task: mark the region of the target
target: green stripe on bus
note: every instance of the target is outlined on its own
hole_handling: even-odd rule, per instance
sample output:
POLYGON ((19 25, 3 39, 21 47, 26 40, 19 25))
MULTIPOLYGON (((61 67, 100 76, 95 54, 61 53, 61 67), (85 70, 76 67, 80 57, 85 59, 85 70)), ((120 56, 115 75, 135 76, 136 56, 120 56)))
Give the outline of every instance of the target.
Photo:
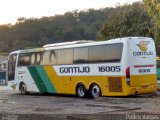
POLYGON ((47 89, 44 84, 36 69, 34 66, 29 66, 28 69, 33 79, 34 80, 37 87, 41 93, 49 92, 47 90, 47 89))
POLYGON ((46 72, 42 66, 36 66, 36 69, 39 74, 39 75, 41 78, 47 89, 49 93, 56 93, 56 90, 52 84, 47 74, 46 73, 46 72))

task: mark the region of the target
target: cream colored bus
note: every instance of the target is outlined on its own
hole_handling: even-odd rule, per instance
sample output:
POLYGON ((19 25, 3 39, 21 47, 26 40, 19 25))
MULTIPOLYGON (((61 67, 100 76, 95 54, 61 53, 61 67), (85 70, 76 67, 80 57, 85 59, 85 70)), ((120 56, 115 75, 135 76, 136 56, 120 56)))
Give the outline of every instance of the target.
POLYGON ((156 63, 156 57, 155 46, 154 42, 151 38, 141 37, 128 37, 124 38, 120 38, 104 41, 97 42, 89 41, 79 41, 63 43, 46 45, 42 48, 34 49, 22 50, 11 52, 8 59, 8 84, 10 89, 16 90, 20 90, 22 94, 26 94, 30 92, 52 93, 63 94, 74 94, 80 97, 85 97, 86 94, 91 94, 89 95, 93 97, 104 96, 125 96, 139 94, 152 93, 157 90, 156 63))

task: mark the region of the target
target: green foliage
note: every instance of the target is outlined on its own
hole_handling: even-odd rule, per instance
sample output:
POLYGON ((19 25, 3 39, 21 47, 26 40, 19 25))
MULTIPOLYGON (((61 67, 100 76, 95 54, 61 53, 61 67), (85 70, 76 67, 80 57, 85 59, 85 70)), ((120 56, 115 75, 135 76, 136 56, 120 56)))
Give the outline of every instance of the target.
POLYGON ((95 40, 96 38, 99 40, 109 39, 117 37, 134 36, 149 36, 153 37, 159 35, 159 33, 155 32, 155 28, 152 22, 151 17, 147 14, 143 4, 141 3, 136 3, 129 5, 119 6, 115 8, 106 8, 97 10, 91 9, 84 11, 76 11, 68 12, 63 15, 58 15, 50 17, 44 17, 39 19, 33 18, 27 19, 22 17, 18 19, 15 25, 0 25, 0 52, 9 52, 14 50, 32 48, 36 47, 40 47, 46 44, 52 43, 63 42, 86 39, 87 40, 95 40))
POLYGON ((140 3, 135 3, 131 5, 127 5, 121 6, 116 8, 116 12, 110 15, 107 20, 106 22, 100 31, 98 37, 96 37, 100 40, 110 39, 119 37, 136 36, 149 36, 154 37, 153 30, 153 24, 151 19, 146 12, 144 8, 144 5, 140 3))
POLYGON ((155 24, 160 28, 160 0, 143 0, 148 12, 149 12, 149 13, 153 18, 155 20, 155 24))
POLYGON ((155 35, 155 40, 157 48, 157 54, 160 55, 160 0, 143 0, 144 3, 149 14, 153 19, 154 20, 154 24, 155 26, 154 25, 155 35))
POLYGON ((80 11, 80 12, 76 10, 72 12, 68 12, 63 15, 58 15, 51 17, 44 17, 40 19, 32 18, 28 19, 24 18, 19 18, 16 23, 15 25, 10 25, 0 26, 0 52, 9 52, 14 50, 30 48, 43 46, 45 44, 61 42, 72 41, 82 39, 94 39, 95 41, 97 32, 101 27, 102 23, 106 20, 107 14, 106 15, 104 11, 108 11, 112 8, 107 8, 104 10, 98 10, 90 9, 86 11, 80 11))

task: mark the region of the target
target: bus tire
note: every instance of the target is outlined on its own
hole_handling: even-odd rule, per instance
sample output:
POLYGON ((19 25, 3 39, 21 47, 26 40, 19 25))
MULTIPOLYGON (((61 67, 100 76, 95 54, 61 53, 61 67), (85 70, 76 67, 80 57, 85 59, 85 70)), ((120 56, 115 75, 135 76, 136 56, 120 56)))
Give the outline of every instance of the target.
POLYGON ((86 94, 86 88, 84 84, 81 83, 77 85, 76 90, 76 95, 81 98, 84 98, 86 94))
POLYGON ((90 94, 91 97, 94 98, 99 97, 101 95, 101 91, 100 87, 96 84, 95 83, 91 85, 89 90, 90 94))
POLYGON ((24 84, 26 83, 22 83, 20 87, 21 94, 24 95, 28 94, 26 85, 24 84))

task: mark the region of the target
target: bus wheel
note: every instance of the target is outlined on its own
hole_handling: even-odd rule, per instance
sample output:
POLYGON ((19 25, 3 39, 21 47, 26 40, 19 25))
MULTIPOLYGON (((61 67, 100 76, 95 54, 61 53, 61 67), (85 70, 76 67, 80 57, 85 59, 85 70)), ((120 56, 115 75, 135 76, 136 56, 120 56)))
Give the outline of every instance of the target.
POLYGON ((90 96, 93 98, 99 97, 101 93, 100 87, 96 84, 92 84, 89 91, 90 91, 90 96))
POLYGON ((77 85, 76 89, 76 93, 78 97, 83 98, 85 97, 86 93, 86 87, 81 83, 77 85))
POLYGON ((26 83, 23 83, 20 88, 21 94, 24 95, 28 94, 26 85, 24 84, 26 83))

